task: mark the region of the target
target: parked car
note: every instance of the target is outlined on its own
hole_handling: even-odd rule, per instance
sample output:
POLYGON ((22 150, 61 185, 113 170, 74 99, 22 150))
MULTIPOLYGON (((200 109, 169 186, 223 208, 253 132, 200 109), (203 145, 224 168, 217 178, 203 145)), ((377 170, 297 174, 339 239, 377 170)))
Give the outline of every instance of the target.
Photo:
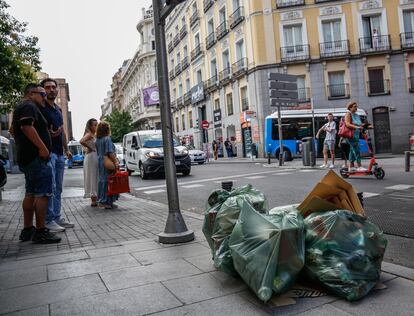
POLYGON ((189 153, 190 158, 192 163, 204 164, 206 160, 206 154, 204 151, 196 149, 191 145, 187 145, 184 147, 186 147, 189 153))
MULTIPOLYGON (((165 174, 164 165, 163 140, 161 130, 148 130, 144 131, 140 131, 132 132, 124 136, 123 140, 124 156, 126 168, 130 175, 134 171, 139 171, 140 175, 142 179, 147 179, 150 175, 165 174)), ((180 145, 178 138, 173 137, 175 157, 176 172, 181 173, 185 176, 189 175, 191 171, 191 159, 186 148, 180 145)))
POLYGON ((124 151, 121 143, 114 143, 116 152, 116 155, 119 162, 120 167, 123 168, 125 167, 124 151))

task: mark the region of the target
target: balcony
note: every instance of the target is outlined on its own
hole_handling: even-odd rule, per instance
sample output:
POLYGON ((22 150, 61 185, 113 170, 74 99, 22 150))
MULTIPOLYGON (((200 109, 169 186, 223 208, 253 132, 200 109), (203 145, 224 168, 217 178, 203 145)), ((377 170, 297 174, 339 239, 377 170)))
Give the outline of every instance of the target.
POLYGON ((181 63, 178 63, 175 67, 175 76, 177 76, 182 72, 182 68, 181 63))
POLYGON ((320 43, 319 45, 320 53, 320 57, 323 58, 334 58, 339 57, 346 56, 350 54, 349 47, 349 42, 348 40, 345 40, 341 41, 337 41, 320 43))
POLYGON ((324 3, 329 2, 336 1, 338 0, 315 0, 315 3, 324 3))
POLYGON ((188 56, 186 56, 182 59, 181 66, 182 64, 181 69, 183 72, 189 65, 189 63, 188 56))
POLYGON ((225 85, 231 82, 231 78, 232 68, 230 67, 228 67, 224 69, 219 73, 219 80, 221 85, 225 85))
POLYGON ((180 39, 183 39, 187 34, 187 29, 186 25, 183 25, 181 29, 180 28, 180 33, 179 33, 180 35, 180 39))
POLYGON ((382 35, 384 36, 380 36, 364 37, 359 39, 360 50, 361 54, 372 54, 384 52, 392 50, 391 49, 391 45, 390 36, 388 35, 382 35))
POLYGON ((175 111, 177 108, 177 101, 175 100, 171 100, 171 104, 170 104, 173 111, 175 111))
POLYGON ((247 58, 243 58, 239 60, 232 65, 232 74, 233 78, 238 78, 244 76, 247 72, 247 58))
POLYGON ((190 18, 190 26, 193 26, 198 20, 199 22, 199 14, 197 9, 195 12, 193 12, 192 16, 190 18))
POLYGON ((277 0, 276 3, 277 8, 284 8, 288 7, 304 5, 305 4, 305 0, 277 0))
POLYGON ((217 36, 217 40, 219 40, 221 39, 228 34, 229 31, 227 25, 227 21, 223 21, 216 29, 217 36))
POLYGON ((249 101, 247 97, 243 98, 241 100, 242 111, 250 110, 249 109, 249 101))
POLYGON ((171 53, 174 47, 173 48, 173 44, 171 40, 168 44, 168 52, 171 53))
POLYGON ((204 0, 203 3, 204 13, 206 13, 214 4, 214 0, 204 0))
POLYGON ((215 33, 214 31, 210 33, 206 38, 206 49, 208 49, 212 47, 216 42, 216 38, 215 33))
POLYGON ((175 47, 179 44, 180 40, 179 34, 176 34, 176 35, 173 40, 173 46, 175 47))
POLYGON ((301 62, 310 60, 309 49, 309 45, 294 45, 296 46, 281 47, 281 61, 282 63, 286 63, 301 62))
POLYGON ((176 77, 175 76, 174 70, 170 70, 169 73, 169 79, 172 80, 176 77))
POLYGON ((310 102, 311 98, 310 93, 310 89, 309 87, 306 87, 302 88, 298 88, 298 102, 301 103, 305 103, 310 102))
POLYGON ((184 98, 184 104, 185 106, 191 104, 191 91, 189 91, 185 93, 184 98))
POLYGON ((401 33, 400 36, 401 48, 404 49, 410 49, 414 48, 414 32, 409 32, 405 33, 401 33))
POLYGON ((207 80, 205 90, 208 94, 209 93, 216 91, 219 87, 218 84, 218 76, 216 75, 207 80))
POLYGON ((183 96, 179 96, 176 101, 177 101, 177 107, 180 108, 184 107, 184 98, 183 96))
POLYGON ((197 46, 192 50, 191 55, 191 61, 193 61, 203 54, 204 53, 203 51, 202 44, 198 44, 198 46, 197 46))
POLYGON ((386 80, 367 81, 368 92, 368 96, 390 95, 390 80, 386 79, 386 80))
POLYGON ((232 29, 234 28, 243 21, 245 20, 244 9, 244 7, 242 6, 240 7, 239 7, 231 14, 229 18, 230 20, 230 28, 232 29))
POLYGON ((350 96, 349 88, 349 84, 337 84, 333 85, 328 85, 327 88, 327 92, 328 100, 342 99, 349 98, 350 96))

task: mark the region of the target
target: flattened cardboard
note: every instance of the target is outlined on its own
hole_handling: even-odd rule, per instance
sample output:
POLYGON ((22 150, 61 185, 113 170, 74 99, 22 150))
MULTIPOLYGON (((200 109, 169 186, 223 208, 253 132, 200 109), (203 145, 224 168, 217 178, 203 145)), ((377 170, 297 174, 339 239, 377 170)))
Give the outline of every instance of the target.
POLYGON ((310 201, 306 205, 305 204, 301 210, 302 215, 305 217, 309 215, 311 213, 317 211, 332 211, 338 209, 338 206, 328 201, 317 196, 313 196, 310 201))
POLYGON ((342 190, 323 183, 318 183, 305 199, 298 207, 298 208, 302 213, 304 208, 308 203, 309 203, 314 196, 316 196, 320 198, 329 200, 329 198, 336 196, 338 196, 342 190))

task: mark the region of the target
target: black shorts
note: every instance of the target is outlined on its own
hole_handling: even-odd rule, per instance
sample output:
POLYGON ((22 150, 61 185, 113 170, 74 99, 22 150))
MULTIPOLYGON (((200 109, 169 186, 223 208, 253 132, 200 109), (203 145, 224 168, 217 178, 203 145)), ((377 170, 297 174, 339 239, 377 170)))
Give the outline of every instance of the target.
POLYGON ((344 159, 348 159, 350 151, 350 145, 347 143, 346 142, 342 142, 340 146, 342 153, 343 160, 344 159))

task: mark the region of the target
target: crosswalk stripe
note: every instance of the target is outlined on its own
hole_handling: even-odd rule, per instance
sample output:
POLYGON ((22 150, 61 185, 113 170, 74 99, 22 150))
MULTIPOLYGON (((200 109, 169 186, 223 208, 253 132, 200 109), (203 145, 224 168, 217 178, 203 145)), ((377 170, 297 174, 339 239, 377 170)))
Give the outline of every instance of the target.
POLYGON ((368 198, 380 195, 379 193, 363 192, 363 198, 368 198))
POLYGON ((301 169, 303 170, 299 170, 299 172, 305 172, 303 173, 310 172, 314 172, 318 170, 306 169, 301 169))
POLYGON ((183 185, 179 187, 189 189, 192 188, 197 188, 202 187, 205 185, 197 184, 194 184, 190 185, 183 185))
POLYGON ((275 176, 280 175, 288 175, 293 173, 290 172, 279 172, 281 173, 277 173, 271 174, 275 176))
POLYGON ((156 189, 158 190, 152 190, 142 192, 149 195, 150 194, 155 194, 165 192, 165 190, 161 189, 156 189))
POLYGON ((259 179, 266 178, 266 176, 251 176, 249 177, 245 177, 245 179, 254 180, 255 179, 259 179))

